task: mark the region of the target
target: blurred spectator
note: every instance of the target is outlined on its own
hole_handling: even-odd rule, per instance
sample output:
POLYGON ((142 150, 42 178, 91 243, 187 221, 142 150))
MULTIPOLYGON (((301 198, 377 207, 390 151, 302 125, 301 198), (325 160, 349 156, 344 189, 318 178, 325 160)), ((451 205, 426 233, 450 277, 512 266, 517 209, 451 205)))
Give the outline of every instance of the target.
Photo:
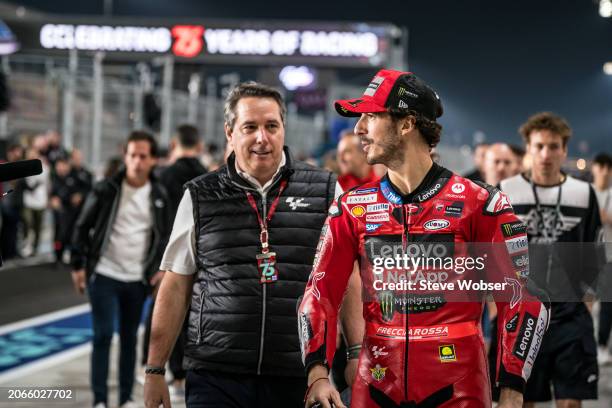
POLYGON ((474 151, 474 156, 473 158, 475 167, 474 170, 464 176, 473 181, 484 181, 483 170, 485 154, 489 145, 486 143, 480 143, 475 146, 474 151))
MULTIPOLYGON (((25 181, 22 179, 4 183, 3 190, 6 193, 13 190, 0 200, 2 219, 2 223, 0 237, 1 246, 0 253, 5 260, 20 256, 19 250, 18 239, 20 227, 22 223, 23 197, 23 192, 25 181)), ((7 162, 13 162, 18 161, 23 159, 24 151, 23 147, 17 144, 7 147, 7 162)))
POLYGON ((322 159, 323 166, 322 167, 326 170, 331 172, 335 174, 339 174, 340 172, 338 165, 338 162, 336 157, 337 153, 336 150, 332 150, 325 153, 322 159))
MULTIPOLYGON (((199 158, 203 147, 198 129, 190 125, 180 125, 177 130, 176 134, 172 141, 172 155, 175 159, 174 164, 162 170, 160 177, 160 182, 168 191, 170 220, 167 228, 171 230, 179 204, 184 193, 184 184, 196 177, 206 173, 206 168, 202 166, 199 158)), ((173 381, 170 387, 170 394, 174 401, 179 400, 184 396, 184 382, 186 373, 182 366, 184 353, 185 333, 187 326, 187 318, 183 327, 179 334, 171 354, 169 361, 170 370, 173 376, 173 381)), ((151 320, 155 301, 152 301, 148 314, 144 341, 143 364, 145 366, 148 353, 148 345, 150 336, 151 320)))
MULTIPOLYGON (((26 155, 26 159, 39 159, 42 163, 42 173, 38 175, 26 178, 24 183, 23 204, 24 205, 23 216, 26 227, 24 231, 25 238, 29 241, 28 246, 24 251, 24 255, 35 255, 37 254, 40 241, 40 237, 43 225, 45 209, 47 208, 50 188, 50 178, 49 167, 44 157, 42 157, 36 147, 27 150, 26 155)), ((34 146, 40 146, 40 137, 36 137, 34 142, 34 146)))
POLYGON ((514 172, 516 168, 516 159, 508 145, 504 143, 495 143, 490 145, 486 151, 483 166, 483 174, 485 182, 493 186, 498 186, 501 181, 516 174, 514 172))
POLYGON ((74 148, 72 151, 70 158, 70 162, 72 169, 73 176, 76 178, 82 189, 88 192, 93 184, 93 178, 92 173, 83 166, 83 156, 81 150, 74 148))
POLYGON ((508 145, 512 152, 514 156, 515 162, 513 167, 511 171, 511 176, 513 176, 523 172, 524 170, 524 160, 526 155, 526 151, 523 147, 516 145, 511 144, 508 145))
POLYGON ((527 273, 536 285, 544 289, 551 299, 551 318, 549 327, 544 336, 541 347, 525 389, 524 399, 526 407, 534 407, 536 402, 550 401, 554 397, 558 407, 581 407, 581 400, 598 399, 598 379, 597 348, 594 336, 593 320, 586 302, 596 282, 601 268, 594 243, 598 240, 601 223, 595 195, 590 185, 563 172, 560 168, 567 157, 569 140, 573 131, 565 119, 551 112, 542 112, 532 116, 519 129, 532 160, 531 171, 502 181, 501 186, 517 215, 525 225, 529 246, 529 263, 527 273), (572 247, 561 244, 556 243, 572 243, 572 247))
POLYGON ((66 158, 61 156, 56 159, 54 176, 52 178, 52 187, 50 201, 50 205, 53 211, 55 226, 54 243, 54 247, 56 258, 56 262, 63 262, 63 256, 66 249, 69 249, 72 231, 82 203, 85 195, 89 192, 90 184, 77 178, 77 174, 66 158))
POLYGON ((370 182, 375 181, 379 178, 372 167, 367 162, 366 155, 361 146, 360 137, 348 130, 341 137, 337 149, 337 162, 340 175, 337 180, 343 191, 347 191, 354 187, 370 182))
POLYGON ((93 348, 91 364, 91 382, 95 407, 107 407, 108 392, 107 383, 110 347, 114 331, 114 325, 118 313, 120 345, 119 370, 119 403, 122 408, 135 407, 131 400, 136 359, 137 331, 147 290, 156 285, 163 275, 157 272, 163 250, 168 239, 168 205, 165 190, 151 175, 156 161, 157 145, 155 139, 146 132, 135 131, 129 135, 124 158, 125 168, 112 177, 97 183, 89 195, 77 220, 72 241, 72 280, 78 293, 84 293, 86 286, 91 305, 93 329, 93 348))
POLYGON ((610 183, 612 176, 612 157, 605 153, 600 153, 594 158, 591 170, 593 177, 593 185, 599 206, 601 219, 603 227, 603 239, 605 247, 606 259, 606 265, 600 281, 600 291, 601 305, 599 318, 598 349, 598 359, 600 364, 606 364, 610 362, 611 358, 608 346, 612 324, 612 279, 609 277, 612 276, 612 187, 610 187, 610 183))
POLYGON ((104 171, 104 178, 107 179, 112 177, 118 173, 123 165, 123 161, 121 157, 111 157, 107 162, 104 171))
POLYGON ((46 149, 41 151, 41 152, 46 158, 52 168, 54 168, 56 161, 61 158, 67 160, 69 156, 68 152, 62 147, 61 142, 61 136, 57 131, 53 130, 49 130, 46 134, 46 149))
POLYGON ((201 163, 199 159, 203 149, 203 144, 197 128, 190 125, 182 125, 177 128, 176 135, 172 142, 173 146, 172 152, 175 159, 174 163, 170 166, 164 169, 161 174, 160 182, 166 187, 171 205, 170 212, 172 215, 172 223, 174 220, 174 216, 184 192, 183 185, 188 181, 200 175, 204 174, 207 170, 201 163))

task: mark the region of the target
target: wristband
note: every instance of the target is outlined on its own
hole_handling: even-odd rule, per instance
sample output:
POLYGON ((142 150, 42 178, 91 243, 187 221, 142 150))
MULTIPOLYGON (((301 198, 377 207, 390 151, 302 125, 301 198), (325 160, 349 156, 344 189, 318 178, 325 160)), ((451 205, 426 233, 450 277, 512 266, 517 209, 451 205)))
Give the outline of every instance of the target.
POLYGON ((329 380, 329 378, 327 377, 320 377, 316 379, 308 386, 308 387, 304 396, 304 402, 306 402, 309 394, 314 384, 318 381, 324 379, 329 380))
POLYGON ((353 359, 358 359, 361 349, 362 345, 360 344, 354 344, 356 345, 349 346, 347 349, 347 361, 353 359))
POLYGON ((166 371, 164 367, 154 366, 150 365, 146 365, 145 368, 145 374, 161 375, 164 376, 166 371))

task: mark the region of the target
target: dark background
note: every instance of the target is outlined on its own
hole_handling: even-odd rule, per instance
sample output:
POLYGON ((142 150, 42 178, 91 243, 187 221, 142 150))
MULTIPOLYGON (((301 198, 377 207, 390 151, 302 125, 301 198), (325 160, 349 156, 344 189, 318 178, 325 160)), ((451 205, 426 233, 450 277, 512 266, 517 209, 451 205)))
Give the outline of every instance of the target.
MULTIPOLYGON (((157 0, 114 0, 111 13, 116 16, 251 19, 349 20, 356 21, 391 22, 409 29, 409 67, 433 86, 440 94, 445 107, 445 114, 442 120, 447 137, 470 143, 475 132, 483 131, 489 141, 500 140, 519 142, 517 127, 532 113, 543 110, 552 110, 566 117, 574 129, 575 138, 570 144, 571 153, 589 156, 600 150, 611 150, 609 139, 612 134, 612 76, 607 76, 602 72, 603 63, 612 60, 612 19, 600 18, 597 3, 592 0, 543 0, 487 1, 481 0, 439 1, 312 1, 294 2, 274 0, 261 1, 157 0), (587 140, 589 145, 580 148, 580 141, 587 140)), ((64 15, 87 14, 103 14, 104 0, 79 1, 75 0, 22 0, 19 4, 64 15)), ((365 85, 374 72, 353 71, 345 73, 345 79, 365 85)))

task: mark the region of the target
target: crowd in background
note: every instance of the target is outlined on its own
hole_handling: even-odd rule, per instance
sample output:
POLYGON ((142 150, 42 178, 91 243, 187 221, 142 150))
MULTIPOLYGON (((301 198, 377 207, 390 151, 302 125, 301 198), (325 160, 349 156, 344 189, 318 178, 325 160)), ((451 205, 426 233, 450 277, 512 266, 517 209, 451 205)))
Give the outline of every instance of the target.
MULTIPOLYGON (((40 175, 4 183, 2 189, 7 194, 1 202, 2 213, 1 236, 3 259, 35 256, 47 247, 57 263, 68 263, 72 236, 76 221, 85 199, 98 178, 107 179, 120 172, 124 165, 124 158, 119 156, 109 159, 101 177, 97 177, 83 163, 83 155, 79 149, 68 150, 62 146, 60 134, 54 130, 10 144, 7 148, 5 162, 13 162, 26 159, 41 159, 43 171, 40 175), (45 247, 41 237, 47 220, 52 220, 48 227, 52 232, 52 245, 45 247)), ((198 169, 199 173, 216 170, 227 158, 229 153, 227 147, 224 152, 215 145, 205 146, 201 135, 194 126, 184 125, 177 129, 176 134, 167 150, 160 150, 154 174, 171 190, 176 172, 198 169), (179 142, 180 138, 190 141, 185 148, 179 142)), ((383 165, 370 166, 361 147, 361 139, 348 128, 341 135, 336 149, 328 152, 321 158, 299 157, 303 160, 337 174, 340 186, 346 190, 381 177, 386 172, 383 165)), ((501 142, 477 144, 474 148, 474 170, 465 176, 470 179, 497 186, 505 179, 529 170, 530 160, 523 148, 501 142)), ((606 239, 612 241, 612 206, 610 188, 610 177, 612 170, 612 159, 607 153, 599 153, 592 161, 593 184, 600 201, 601 217, 607 234, 606 239)), ((174 382, 171 391, 178 399, 183 395, 184 375, 180 366, 182 352, 179 347, 174 358, 174 382)), ((182 184, 174 183, 175 191, 169 191, 173 214, 182 195, 182 184)), ((483 319, 485 335, 489 332, 490 318, 494 317, 495 311, 492 305, 483 319)), ((606 335, 600 348, 600 363, 611 361, 606 349, 606 335)), ((604 332, 609 333, 605 328, 612 325, 612 310, 604 314, 604 332)), ((340 389, 347 386, 342 377, 336 375, 335 382, 340 389)), ((431 153, 434 161, 441 161, 434 148, 431 153)), ((590 174, 582 173, 581 178, 591 179, 590 174)), ((145 340, 143 355, 145 359, 147 342, 145 340)), ((148 315, 150 324, 152 305, 148 315)), ((342 341, 340 335, 337 342, 341 346, 342 341)), ((337 355, 343 355, 342 347, 337 355)))
MULTIPOLYGON (((83 153, 77 148, 69 150, 62 145, 61 134, 52 130, 43 134, 22 137, 7 146, 5 157, 0 162, 12 162, 28 159, 41 159, 44 171, 40 175, 4 183, 0 187, 3 192, 12 191, 0 202, 1 216, 2 257, 5 261, 14 258, 25 258, 38 255, 42 248, 54 254, 56 261, 67 263, 69 258, 70 233, 84 199, 96 179, 107 178, 117 173, 123 164, 121 152, 107 160, 103 170, 96 174, 84 164, 83 153), (41 240, 46 221, 52 232, 47 247, 41 240)), ((359 137, 353 134, 352 129, 345 129, 340 135, 337 148, 328 151, 319 158, 301 154, 298 158, 339 175, 342 187, 362 184, 376 176, 381 177, 386 170, 380 165, 368 166, 360 148, 359 137)), ((504 179, 528 170, 531 160, 522 147, 504 142, 483 143, 473 146, 473 170, 464 175, 468 178, 496 186, 504 179)), ((229 155, 227 148, 222 150, 215 143, 208 145, 203 143, 199 158, 203 166, 211 171, 217 169, 229 155)), ((167 149, 160 149, 155 174, 160 173, 162 169, 173 164, 177 159, 176 141, 174 139, 167 149)), ((575 173, 578 178, 591 182, 592 176, 589 171, 575 173)), ((609 157, 608 153, 600 153, 593 157, 593 165, 598 162, 594 159, 609 157)), ((439 162, 440 158, 435 149, 431 152, 435 162, 439 162)))
MULTIPOLYGON (((103 169, 97 174, 85 165, 82 151, 78 148, 68 149, 62 145, 61 135, 56 131, 51 130, 45 133, 32 136, 25 135, 12 141, 7 145, 5 157, 0 158, 0 163, 36 159, 41 160, 43 172, 39 175, 0 184, 0 192, 7 193, 0 203, 1 212, 0 223, 2 260, 36 257, 41 254, 52 253, 58 263, 68 263, 71 234, 77 216, 85 198, 96 180, 109 177, 117 173, 123 165, 123 153, 119 150, 116 155, 108 159, 103 169)), ((198 158, 206 168, 213 170, 219 167, 223 160, 223 154, 215 144, 203 145, 198 158)), ((177 158, 175 142, 167 149, 161 150, 156 173, 175 162, 177 158)))

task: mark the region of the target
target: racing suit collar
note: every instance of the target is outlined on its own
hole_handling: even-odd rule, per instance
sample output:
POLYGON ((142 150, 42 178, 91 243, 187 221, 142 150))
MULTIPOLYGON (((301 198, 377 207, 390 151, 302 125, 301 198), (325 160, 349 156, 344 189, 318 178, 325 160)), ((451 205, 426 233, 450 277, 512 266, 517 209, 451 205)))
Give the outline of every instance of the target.
POLYGON ((399 189, 391 181, 387 172, 381 180, 381 191, 387 200, 394 204, 405 204, 415 202, 423 202, 435 196, 449 180, 452 173, 447 169, 434 162, 429 170, 417 188, 408 194, 402 194, 399 189))

